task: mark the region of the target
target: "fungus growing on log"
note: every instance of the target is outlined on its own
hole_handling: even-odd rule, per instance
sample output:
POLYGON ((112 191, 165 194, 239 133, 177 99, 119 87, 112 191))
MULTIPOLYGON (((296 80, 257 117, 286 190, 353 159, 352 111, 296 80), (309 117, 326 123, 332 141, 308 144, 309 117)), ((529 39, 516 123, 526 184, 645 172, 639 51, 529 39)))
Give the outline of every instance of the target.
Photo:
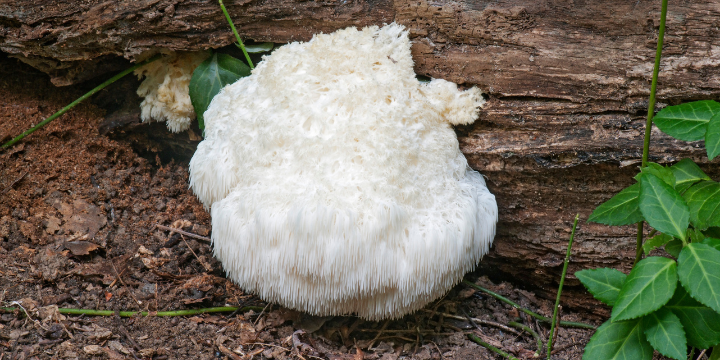
POLYGON ((495 233, 498 207, 481 174, 469 168, 451 125, 473 123, 484 100, 476 87, 460 92, 455 84, 437 79, 422 85, 415 77, 407 32, 400 25, 392 24, 384 27, 350 28, 316 36, 308 42, 287 44, 263 59, 251 75, 223 88, 205 112, 205 140, 201 142, 190 164, 190 186, 206 208, 211 208, 215 256, 221 261, 228 276, 242 288, 272 302, 317 315, 355 314, 366 319, 396 318, 420 308, 445 293, 488 252, 495 233))
POLYGON ((195 117, 195 113, 189 95, 189 85, 193 72, 211 53, 206 51, 199 52, 173 53, 167 57, 146 65, 135 71, 136 76, 145 78, 137 90, 138 95, 145 98, 141 104, 141 118, 142 122, 161 121, 166 121, 168 129, 173 132, 181 132, 187 130, 195 117))

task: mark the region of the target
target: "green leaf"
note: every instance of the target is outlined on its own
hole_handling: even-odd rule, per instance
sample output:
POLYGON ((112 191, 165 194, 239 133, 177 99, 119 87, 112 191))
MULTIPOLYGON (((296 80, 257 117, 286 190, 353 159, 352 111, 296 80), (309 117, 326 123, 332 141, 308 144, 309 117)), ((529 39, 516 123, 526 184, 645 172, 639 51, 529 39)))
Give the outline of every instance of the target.
POLYGON ((720 343, 720 314, 706 306, 701 304, 695 300, 686 292, 682 286, 678 286, 673 297, 665 307, 671 310, 680 319, 686 334, 689 345, 697 348, 704 349, 716 345, 720 343))
POLYGON ((695 141, 704 139, 707 128, 707 124, 714 115, 720 112, 720 104, 712 100, 706 100, 687 103, 675 106, 669 106, 660 111, 652 120, 660 130, 669 135, 677 139, 687 141, 695 141))
POLYGON ((637 263, 628 276, 621 289, 612 311, 611 321, 616 321, 636 318, 647 314, 656 310, 662 306, 672 297, 677 285, 677 266, 674 260, 661 257, 648 257, 637 263))
POLYGON ((705 145, 709 160, 713 160, 720 152, 720 111, 711 118, 709 122, 707 127, 707 131, 705 135, 705 145))
MULTIPOLYGON (((268 52, 273 49, 274 45, 274 43, 270 42, 263 42, 265 43, 249 44, 244 44, 245 50, 249 53, 259 53, 268 52)), ((236 43, 236 46, 240 47, 240 45, 236 43)))
POLYGON ((702 241, 705 237, 705 236, 701 231, 694 228, 689 228, 687 231, 688 237, 690 240, 690 242, 702 242, 702 241))
POLYGON ((691 243, 683 248, 678 259, 678 276, 682 285, 694 299, 720 313, 720 251, 708 245, 700 243, 691 243))
POLYGON ((638 206, 639 200, 640 184, 634 184, 629 187, 624 189, 609 200, 597 207, 587 221, 616 226, 632 224, 644 220, 638 206))
POLYGON ((654 228, 663 233, 685 240, 688 226, 689 211, 687 205, 679 193, 659 178, 653 174, 643 173, 641 176, 641 189, 639 199, 639 207, 646 221, 654 228))
POLYGON ((667 184, 674 188, 676 184, 676 179, 673 171, 669 168, 664 167, 656 163, 649 162, 646 167, 642 168, 642 171, 634 177, 635 180, 640 181, 641 175, 644 174, 652 174, 656 176, 662 180, 667 184))
POLYGON ((710 246, 720 251, 720 239, 708 237, 706 237, 706 238, 702 240, 702 243, 710 246))
POLYGON ((711 350, 712 352, 708 360, 720 360, 720 347, 718 346, 716 346, 711 350))
POLYGON ((670 242, 674 238, 666 234, 660 233, 655 236, 645 241, 643 245, 643 251, 646 255, 656 248, 658 248, 670 242))
POLYGON ((635 320, 614 322, 607 321, 598 328, 586 346, 583 356, 583 360, 652 360, 653 350, 642 331, 642 325, 640 319, 635 320))
POLYGON ((665 245, 665 251, 669 254, 676 258, 678 257, 683 247, 683 242, 677 239, 674 239, 665 245))
POLYGON ((675 189, 680 193, 682 193, 695 183, 702 180, 711 180, 711 178, 702 171, 699 166, 689 159, 684 159, 669 168, 673 173, 676 180, 675 189))
POLYGON ((685 333, 679 318, 669 310, 663 307, 655 312, 648 315, 642 319, 644 332, 650 344, 659 352, 665 356, 679 360, 686 360, 687 344, 685 333))
POLYGON ((687 203, 690 213, 690 220, 694 226, 700 229, 705 229, 711 226, 720 226, 720 183, 712 181, 703 181, 694 185, 687 190, 683 196, 687 203))
POLYGON ((197 116, 200 128, 204 130, 204 114, 214 96, 225 86, 233 83, 242 77, 248 76, 251 72, 250 68, 241 61, 229 55, 216 53, 197 67, 193 73, 189 86, 189 93, 193 107, 197 116))
POLYGON ((595 298, 610 306, 614 305, 620 290, 627 276, 623 273, 615 269, 607 268, 597 268, 599 269, 582 270, 575 273, 575 275, 595 298))

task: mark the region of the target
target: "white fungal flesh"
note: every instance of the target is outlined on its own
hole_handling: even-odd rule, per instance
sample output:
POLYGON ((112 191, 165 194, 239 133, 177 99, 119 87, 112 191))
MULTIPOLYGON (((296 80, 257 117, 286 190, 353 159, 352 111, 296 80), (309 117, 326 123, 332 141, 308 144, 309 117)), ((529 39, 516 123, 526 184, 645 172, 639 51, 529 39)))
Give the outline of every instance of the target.
POLYGON ((160 121, 166 121, 169 130, 176 133, 189 129, 191 122, 196 116, 189 95, 189 84, 194 70, 208 57, 210 53, 202 51, 201 52, 175 53, 167 57, 148 64, 136 70, 135 75, 145 78, 137 90, 138 95, 145 98, 141 104, 141 118, 143 122, 160 121))
POLYGON ((367 319, 396 318, 420 308, 445 293, 489 251, 497 219, 497 206, 481 175, 468 167, 451 125, 472 123, 484 101, 478 88, 459 91, 456 85, 440 79, 421 85, 415 78, 407 33, 400 25, 392 24, 384 27, 350 28, 315 37, 307 43, 294 43, 281 47, 257 66, 252 75, 222 89, 204 114, 206 139, 201 142, 190 164, 190 185, 206 207, 211 207, 215 254, 233 281, 266 300, 317 315, 355 314, 367 319))

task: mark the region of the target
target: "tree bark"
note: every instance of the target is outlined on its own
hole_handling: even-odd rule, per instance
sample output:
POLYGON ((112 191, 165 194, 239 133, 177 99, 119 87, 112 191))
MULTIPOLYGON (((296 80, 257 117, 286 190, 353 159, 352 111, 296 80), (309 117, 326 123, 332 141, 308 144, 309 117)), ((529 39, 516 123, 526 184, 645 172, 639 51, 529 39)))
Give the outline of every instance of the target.
MULTIPOLYGON (((475 125, 457 128, 461 147, 472 167, 482 172, 498 201, 501 216, 493 250, 481 263, 481 272, 503 273, 521 282, 552 293, 558 278, 574 214, 585 220, 596 206, 633 182, 642 151, 642 137, 659 21, 660 1, 612 1, 595 2, 556 0, 459 1, 391 0, 317 1, 227 1, 228 8, 243 39, 281 43, 310 39, 312 34, 352 26, 380 25, 394 21, 406 26, 411 34, 416 73, 469 85, 478 85, 490 98, 475 125)), ((234 40, 216 1, 134 0, 72 2, 17 0, 0 3, 0 48, 49 73, 58 85, 75 83, 119 67, 125 59, 136 60, 162 50, 194 50, 227 46, 234 40)), ((711 0, 691 0, 670 7, 659 85, 659 107, 691 100, 718 98, 720 84, 720 4, 711 0)), ((631 264, 635 246, 634 227, 606 227, 581 221, 569 273, 585 268, 608 266, 627 270, 631 264)), ((655 130, 650 159, 665 164, 689 156, 716 178, 720 172, 709 164, 700 143, 686 143, 673 140, 655 130)), ((579 283, 570 275, 570 285, 579 283)))

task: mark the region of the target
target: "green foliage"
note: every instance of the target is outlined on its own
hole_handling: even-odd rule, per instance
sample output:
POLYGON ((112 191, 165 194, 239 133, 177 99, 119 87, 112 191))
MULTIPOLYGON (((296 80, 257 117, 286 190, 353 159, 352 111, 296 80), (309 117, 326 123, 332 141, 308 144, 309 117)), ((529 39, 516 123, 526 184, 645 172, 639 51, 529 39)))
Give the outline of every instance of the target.
POLYGON ((669 310, 665 308, 662 308, 646 316, 642 320, 642 326, 647 339, 654 348, 664 355, 679 360, 685 360, 687 343, 684 330, 679 318, 669 310))
POLYGON ((640 189, 640 184, 635 184, 623 190, 612 198, 595 209, 587 221, 600 223, 608 225, 626 225, 642 221, 643 217, 638 206, 640 189))
POLYGON ((613 307, 611 320, 615 321, 633 319, 645 315, 658 309, 662 306, 672 297, 677 285, 677 265, 674 260, 661 257, 649 257, 639 262, 632 270, 625 281, 620 291, 613 307))
POLYGON ((679 256, 680 252, 682 249, 683 245, 682 241, 681 241, 677 239, 673 239, 665 245, 665 251, 672 256, 676 258, 679 256))
POLYGON ((614 305, 622 286, 626 279, 627 275, 617 270, 608 268, 597 268, 599 269, 582 270, 575 273, 575 275, 595 298, 610 306, 614 305))
POLYGON ((707 132, 705 135, 705 143, 707 154, 709 159, 712 160, 720 153, 720 112, 714 115, 710 120, 708 124, 707 132))
MULTIPOLYGON (((268 52, 273 49, 274 45, 274 43, 270 42, 263 42, 265 43, 249 44, 244 44, 245 50, 249 53, 261 53, 268 52)), ((242 49, 239 43, 234 44, 242 49)))
POLYGON ((702 240, 702 243, 710 246, 718 250, 720 250, 720 239, 708 237, 706 237, 706 238, 702 240))
POLYGON ((720 313, 720 251, 708 245, 700 243, 692 243, 683 248, 678 259, 678 275, 682 284, 687 291, 694 299, 720 313))
POLYGON ((707 180, 711 180, 711 178, 704 173, 691 159, 683 159, 669 168, 673 173, 676 180, 675 189, 680 193, 682 193, 698 181, 707 180))
POLYGON ((204 129, 204 114, 213 98, 223 87, 236 81, 240 78, 250 75, 251 69, 244 63, 240 60, 226 54, 221 54, 215 53, 196 68, 192 76, 189 87, 189 92, 192 104, 198 119, 200 129, 204 129))
POLYGON ((665 307, 673 312, 680 320, 686 333, 688 344, 691 346, 703 349, 720 344, 720 314, 696 301, 686 292, 682 286, 678 286, 674 295, 665 307))
POLYGON ((677 139, 687 141, 696 141, 704 139, 708 128, 708 124, 715 114, 720 113, 720 104, 712 100, 707 100, 703 101, 697 101, 674 106, 667 107, 659 112, 653 119, 658 128, 667 134, 677 139))
POLYGON ((640 181, 640 177, 644 174, 652 174, 656 176, 665 182, 665 183, 674 188, 676 185, 676 180, 675 176, 674 171, 669 168, 664 167, 656 163, 649 162, 646 167, 642 169, 641 173, 640 173, 634 177, 637 181, 640 181))
POLYGON ((640 178, 641 180, 641 189, 639 199, 639 207, 646 221, 654 228, 669 235, 685 240, 686 236, 686 230, 688 226, 689 210, 680 194, 669 185, 656 176, 650 173, 643 173, 640 178))
POLYGON ((712 181, 703 181, 692 186, 685 192, 684 197, 688 205, 690 213, 690 220, 695 228, 700 229, 705 229, 711 226, 720 226, 720 183, 712 181))
POLYGON ((665 245, 673 239, 671 236, 661 233, 647 240, 643 245, 643 251, 646 255, 656 248, 658 248, 665 245))
POLYGON ((652 359, 653 350, 649 342, 647 341, 643 332, 642 323, 640 319, 614 322, 608 321, 601 325, 586 346, 583 358, 585 360, 603 359, 604 360, 648 360, 652 359))

